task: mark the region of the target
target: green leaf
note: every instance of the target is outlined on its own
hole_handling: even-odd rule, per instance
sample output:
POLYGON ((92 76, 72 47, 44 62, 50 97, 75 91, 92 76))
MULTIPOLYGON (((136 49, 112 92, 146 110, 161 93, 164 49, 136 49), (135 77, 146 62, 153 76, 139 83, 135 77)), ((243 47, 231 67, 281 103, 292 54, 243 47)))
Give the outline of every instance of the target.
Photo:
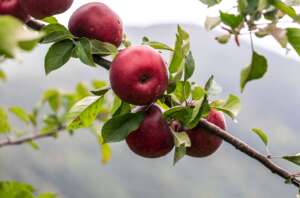
POLYGON ((175 73, 179 71, 183 65, 185 56, 189 51, 190 46, 189 39, 189 34, 185 31, 184 31, 182 27, 178 25, 177 30, 176 39, 175 48, 170 64, 169 69, 170 73, 175 73))
POLYGON ((110 87, 105 87, 107 88, 100 88, 95 90, 89 91, 93 94, 99 96, 105 95, 110 89, 110 87))
POLYGON ((48 17, 47 17, 41 20, 43 21, 50 24, 58 24, 58 20, 56 18, 52 16, 48 17))
POLYGON ((54 112, 58 112, 59 109, 61 105, 61 99, 60 95, 61 96, 59 91, 54 89, 50 89, 46 91, 45 91, 43 95, 42 100, 43 103, 48 102, 49 104, 49 105, 54 112))
POLYGON ((282 157, 282 158, 291 162, 295 164, 300 166, 300 153, 299 153, 295 155, 285 156, 282 157))
POLYGON ((31 50, 37 45, 39 40, 42 38, 43 34, 44 33, 40 32, 34 31, 29 28, 25 28, 23 27, 23 23, 15 18, 10 16, 0 16, 0 54, 2 54, 7 58, 15 58, 19 51, 22 50, 27 50, 25 51, 31 50))
POLYGON ((166 44, 156 41, 150 41, 147 37, 143 37, 143 43, 141 44, 146 45, 147 45, 155 49, 163 50, 174 51, 173 49, 166 44))
POLYGON ((43 193, 38 195, 37 198, 55 198, 58 196, 56 194, 48 192, 49 193, 43 193))
POLYGON ((212 74, 208 80, 205 85, 205 89, 206 93, 210 96, 215 96, 221 93, 222 91, 222 87, 214 80, 214 76, 212 74))
POLYGON ((118 142, 123 140, 132 132, 139 128, 140 125, 144 119, 144 113, 142 112, 139 112, 135 113, 128 113, 111 118, 110 120, 105 123, 102 129, 102 135, 104 142, 105 143, 114 142, 118 142))
POLYGON ((86 97, 91 95, 90 92, 87 87, 83 82, 79 82, 76 87, 76 94, 78 99, 80 100, 86 97))
POLYGON ((223 35, 215 37, 215 38, 220 44, 224 44, 228 43, 229 39, 231 38, 231 34, 223 34, 223 35))
POLYGON ((53 43, 58 42, 69 39, 70 40, 72 40, 72 36, 69 32, 61 31, 54 31, 56 32, 52 32, 48 34, 44 37, 43 38, 41 43, 45 43, 43 44, 49 43, 53 43))
POLYGON ((233 119, 235 119, 237 116, 241 108, 240 98, 234 95, 230 94, 228 98, 225 102, 221 102, 217 105, 211 104, 211 107, 216 108, 216 109, 221 111, 225 113, 233 119))
POLYGON ((205 92, 205 91, 202 87, 198 86, 195 86, 192 90, 192 99, 195 100, 200 100, 203 96, 204 98, 205 92))
POLYGON ((84 98, 78 102, 71 108, 66 117, 66 120, 68 129, 76 129, 90 126, 96 118, 100 111, 104 102, 103 96, 89 96, 85 98, 84 98))
POLYGON ((195 62, 193 56, 191 52, 189 52, 189 53, 185 58, 184 76, 184 81, 188 80, 193 74, 195 69, 195 62))
POLYGON ((186 147, 183 145, 182 145, 178 147, 175 147, 175 151, 174 155, 173 164, 174 165, 185 156, 186 152, 186 147))
POLYGON ((118 49, 112 44, 105 42, 104 42, 97 40, 90 40, 92 48, 92 54, 97 54, 102 56, 113 55, 114 55, 118 53, 118 49))
POLYGON ((95 66, 95 65, 92 54, 92 45, 89 39, 85 38, 80 38, 78 42, 76 42, 76 44, 75 51, 78 57, 81 61, 81 62, 90 66, 95 66))
POLYGON ((259 136, 259 137, 263 142, 265 145, 266 147, 268 144, 268 137, 266 133, 261 129, 257 128, 253 128, 252 131, 259 136))
POLYGON ((5 81, 7 79, 6 75, 4 71, 0 69, 0 80, 5 81))
POLYGON ((30 123, 30 119, 28 114, 24 109, 20 107, 15 106, 10 108, 9 107, 10 112, 11 112, 22 121, 26 123, 30 123))
POLYGON ((44 26, 42 30, 48 34, 54 32, 69 32, 67 28, 64 26, 60 24, 50 24, 45 26, 44 26))
POLYGON ((190 96, 191 90, 191 86, 189 82, 188 81, 184 82, 185 81, 180 81, 176 83, 176 88, 174 93, 177 99, 182 102, 183 101, 184 101, 190 96))
POLYGON ((121 101, 121 103, 119 107, 120 108, 118 108, 113 112, 112 117, 113 117, 124 114, 131 112, 131 108, 130 104, 127 103, 123 101, 121 101))
POLYGON ((31 148, 35 150, 39 150, 40 149, 39 145, 35 142, 34 141, 30 141, 28 142, 27 142, 30 147, 31 145, 31 148))
POLYGON ((212 30, 216 27, 221 23, 221 21, 220 17, 211 17, 207 16, 205 22, 205 28, 207 31, 211 31, 212 30))
POLYGON ((34 198, 34 190, 32 186, 31 185, 19 182, 11 181, 1 181, 0 184, 0 197, 3 198, 34 198))
POLYGON ((192 116, 193 110, 191 108, 187 107, 179 106, 175 106, 175 107, 168 109, 170 110, 165 111, 163 115, 164 117, 164 119, 169 120, 175 119, 183 123, 184 125, 188 123, 192 116))
POLYGON ((243 21, 243 17, 241 15, 237 15, 221 12, 220 11, 220 16, 221 20, 225 25, 229 26, 233 29, 237 28, 243 21))
POLYGON ((199 0, 204 4, 205 4, 209 7, 213 6, 220 3, 222 0, 199 0))
POLYGON ((185 132, 173 132, 174 140, 176 148, 177 147, 183 146, 182 145, 186 147, 190 147, 191 145, 191 141, 187 133, 185 132))
POLYGON ((287 35, 288 41, 295 50, 300 57, 300 29, 296 28, 287 28, 287 35))
POLYGON ((283 2, 279 0, 273 0, 273 5, 281 11, 286 14, 292 18, 295 18, 297 15, 296 11, 292 8, 294 7, 289 6, 283 2))
POLYGON ((109 145, 110 144, 104 144, 103 142, 103 138, 100 131, 96 129, 92 131, 95 133, 95 134, 97 138, 99 144, 101 148, 100 147, 101 151, 101 156, 102 154, 101 163, 103 164, 107 164, 111 159, 112 154, 111 149, 109 145))
POLYGON ((262 78, 267 71, 267 61, 265 57, 261 55, 254 51, 253 51, 251 64, 247 67, 242 70, 241 73, 240 86, 242 93, 244 89, 246 84, 250 81, 262 78))
POLYGON ((202 100, 198 101, 195 102, 195 108, 193 110, 192 117, 188 124, 187 125, 188 128, 192 128, 196 127, 203 116, 207 114, 210 110, 210 107, 208 101, 207 95, 205 95, 205 96, 202 100))
POLYGON ((105 81, 97 80, 93 80, 92 82, 92 86, 96 89, 98 89, 103 88, 108 86, 108 83, 105 81))
POLYGON ((45 60, 45 70, 46 74, 48 74, 53 71, 61 67, 66 63, 68 62, 72 55, 73 49, 74 49, 74 45, 72 41, 70 40, 65 40, 60 42, 59 42, 52 45, 49 49, 46 55, 45 60))
POLYGON ((11 132, 10 131, 10 127, 11 129, 8 118, 6 111, 2 108, 0 106, 0 134, 3 133, 11 132))

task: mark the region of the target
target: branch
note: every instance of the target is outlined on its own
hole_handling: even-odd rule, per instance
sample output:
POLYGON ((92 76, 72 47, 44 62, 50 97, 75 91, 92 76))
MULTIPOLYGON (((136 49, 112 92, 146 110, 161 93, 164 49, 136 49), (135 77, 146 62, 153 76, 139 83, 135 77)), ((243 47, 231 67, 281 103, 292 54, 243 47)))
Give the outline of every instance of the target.
MULTIPOLYGON (((100 66, 106 69, 107 70, 109 70, 111 62, 98 55, 93 55, 94 62, 100 66)), ((46 25, 36 20, 30 20, 25 24, 29 27, 33 29, 38 31, 42 30, 42 28, 46 25)))

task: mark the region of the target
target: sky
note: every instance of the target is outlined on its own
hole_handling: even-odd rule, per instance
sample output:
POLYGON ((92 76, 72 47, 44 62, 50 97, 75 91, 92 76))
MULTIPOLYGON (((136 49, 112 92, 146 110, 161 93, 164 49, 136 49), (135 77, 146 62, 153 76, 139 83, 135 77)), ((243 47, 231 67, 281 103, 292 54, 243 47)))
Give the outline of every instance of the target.
MULTIPOLYGON (((208 8, 198 0, 103 0, 101 1, 113 9, 122 19, 125 26, 146 26, 158 24, 172 23, 179 24, 192 24, 200 26, 204 26, 206 16, 217 16, 219 11, 219 10, 230 11, 236 3, 236 0, 225 0, 218 6, 212 8, 208 8)), ((259 39, 254 38, 255 45, 271 50, 280 55, 300 61, 300 59, 295 52, 292 51, 286 54, 286 50, 281 48, 270 36, 269 38, 259 39)), ((66 25, 70 16, 80 6, 89 2, 95 2, 92 0, 74 0, 72 7, 65 13, 58 16, 58 19, 66 25)), ((240 39, 249 42, 249 37, 244 36, 240 39)))

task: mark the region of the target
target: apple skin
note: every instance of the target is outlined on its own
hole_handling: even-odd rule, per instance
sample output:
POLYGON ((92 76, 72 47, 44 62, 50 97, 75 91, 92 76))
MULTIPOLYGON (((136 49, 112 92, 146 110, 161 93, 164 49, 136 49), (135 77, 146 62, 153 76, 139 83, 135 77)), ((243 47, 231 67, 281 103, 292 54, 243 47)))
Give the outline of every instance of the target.
MULTIPOLYGON (((207 131, 199 126, 196 126, 195 128, 188 131, 187 132, 191 141, 191 147, 187 147, 187 149, 186 154, 193 157, 204 157, 208 156, 212 154, 219 148, 223 141, 222 139, 215 135, 207 131)), ((206 117, 207 121, 208 121, 225 130, 226 126, 225 119, 223 113, 220 112, 213 109, 214 110, 211 110, 207 118, 206 117)))
POLYGON ((163 119, 161 109, 155 105, 151 105, 145 112, 144 120, 138 129, 131 133, 127 136, 126 141, 130 149, 136 154, 146 158, 156 158, 161 157, 165 155, 171 151, 174 146, 174 141, 173 136, 166 121, 163 119))
POLYGON ((62 13, 69 9, 71 6, 73 2, 73 0, 20 0, 21 3, 26 12, 33 17, 39 19, 43 19, 43 18, 62 13))
POLYGON ((27 22, 30 18, 30 17, 25 11, 22 7, 19 0, 0 0, 0 15, 10 15, 18 18, 24 22, 27 22))
POLYGON ((168 76, 167 72, 166 65, 162 57, 157 51, 150 47, 146 46, 132 46, 121 51, 112 62, 110 70, 110 80, 111 86, 113 90, 122 100, 131 104, 138 105, 146 105, 150 104, 159 98, 164 92, 167 88, 168 84, 168 76))
POLYGON ((113 44, 118 47, 121 44, 123 35, 123 26, 122 22, 120 18, 114 11, 104 4, 99 2, 89 3, 84 5, 76 10, 71 17, 69 21, 69 29, 75 36, 80 37, 86 37, 91 39, 95 39, 113 44))

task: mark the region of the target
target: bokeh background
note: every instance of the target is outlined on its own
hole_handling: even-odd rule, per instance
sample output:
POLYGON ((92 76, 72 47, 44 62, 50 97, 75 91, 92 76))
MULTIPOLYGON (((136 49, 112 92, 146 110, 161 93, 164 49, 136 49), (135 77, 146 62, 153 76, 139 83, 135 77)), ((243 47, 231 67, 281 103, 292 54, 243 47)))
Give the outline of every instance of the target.
MULTIPOLYGON (((64 133, 58 140, 48 139, 39 141, 41 149, 35 152, 27 145, 3 148, 0 151, 0 180, 16 180, 30 183, 42 191, 54 191, 62 198, 151 198, 155 197, 174 198, 217 198, 274 198, 295 197, 296 190, 293 186, 285 185, 282 179, 274 175, 255 161, 244 155, 226 143, 213 155, 204 159, 186 157, 173 168, 172 163, 172 153, 165 157, 153 160, 145 159, 137 156, 130 151, 124 142, 112 144, 113 156, 112 161, 105 166, 100 163, 101 158, 98 144, 94 136, 88 131, 82 130, 71 137, 64 133)), ((264 41, 255 40, 256 50, 266 56, 269 61, 268 74, 261 80, 249 83, 244 93, 240 95, 239 88, 239 74, 241 69, 250 63, 251 53, 248 37, 242 38, 241 47, 237 47, 232 41, 226 45, 220 45, 213 38, 221 32, 206 32, 203 27, 204 19, 207 14, 213 15, 218 9, 230 7, 228 3, 236 1, 227 1, 218 8, 208 9, 196 0, 154 0, 150 1, 142 0, 109 0, 103 1, 117 11, 123 19, 127 35, 133 44, 140 44, 143 36, 147 36, 152 39, 164 42, 172 46, 175 40, 176 27, 179 22, 190 34, 192 51, 196 60, 196 72, 193 77, 196 82, 203 83, 211 74, 215 75, 216 81, 224 88, 221 97, 226 97, 230 92, 240 96, 242 101, 242 110, 237 124, 228 119, 228 130, 234 135, 242 139, 264 153, 264 148, 262 144, 254 134, 250 132, 251 128, 258 127, 264 129, 270 136, 270 149, 276 155, 296 153, 300 151, 299 112, 300 99, 299 78, 300 69, 299 60, 293 53, 286 55, 284 50, 270 37, 264 41)), ((8 81, 4 84, 0 84, 0 105, 8 107, 14 105, 18 105, 30 110, 38 100, 43 90, 54 87, 66 90, 73 90, 76 84, 80 81, 89 83, 92 79, 104 80, 109 78, 106 71, 100 68, 97 69, 82 65, 78 60, 72 60, 65 66, 46 77, 43 68, 43 59, 48 46, 40 46, 32 54, 22 54, 21 60, 7 61, 1 65, 8 75, 8 81)), ((65 24, 74 9, 89 1, 76 0, 71 10, 58 17, 65 24)), ((283 166, 295 171, 297 167, 285 162, 277 161, 283 166)))

